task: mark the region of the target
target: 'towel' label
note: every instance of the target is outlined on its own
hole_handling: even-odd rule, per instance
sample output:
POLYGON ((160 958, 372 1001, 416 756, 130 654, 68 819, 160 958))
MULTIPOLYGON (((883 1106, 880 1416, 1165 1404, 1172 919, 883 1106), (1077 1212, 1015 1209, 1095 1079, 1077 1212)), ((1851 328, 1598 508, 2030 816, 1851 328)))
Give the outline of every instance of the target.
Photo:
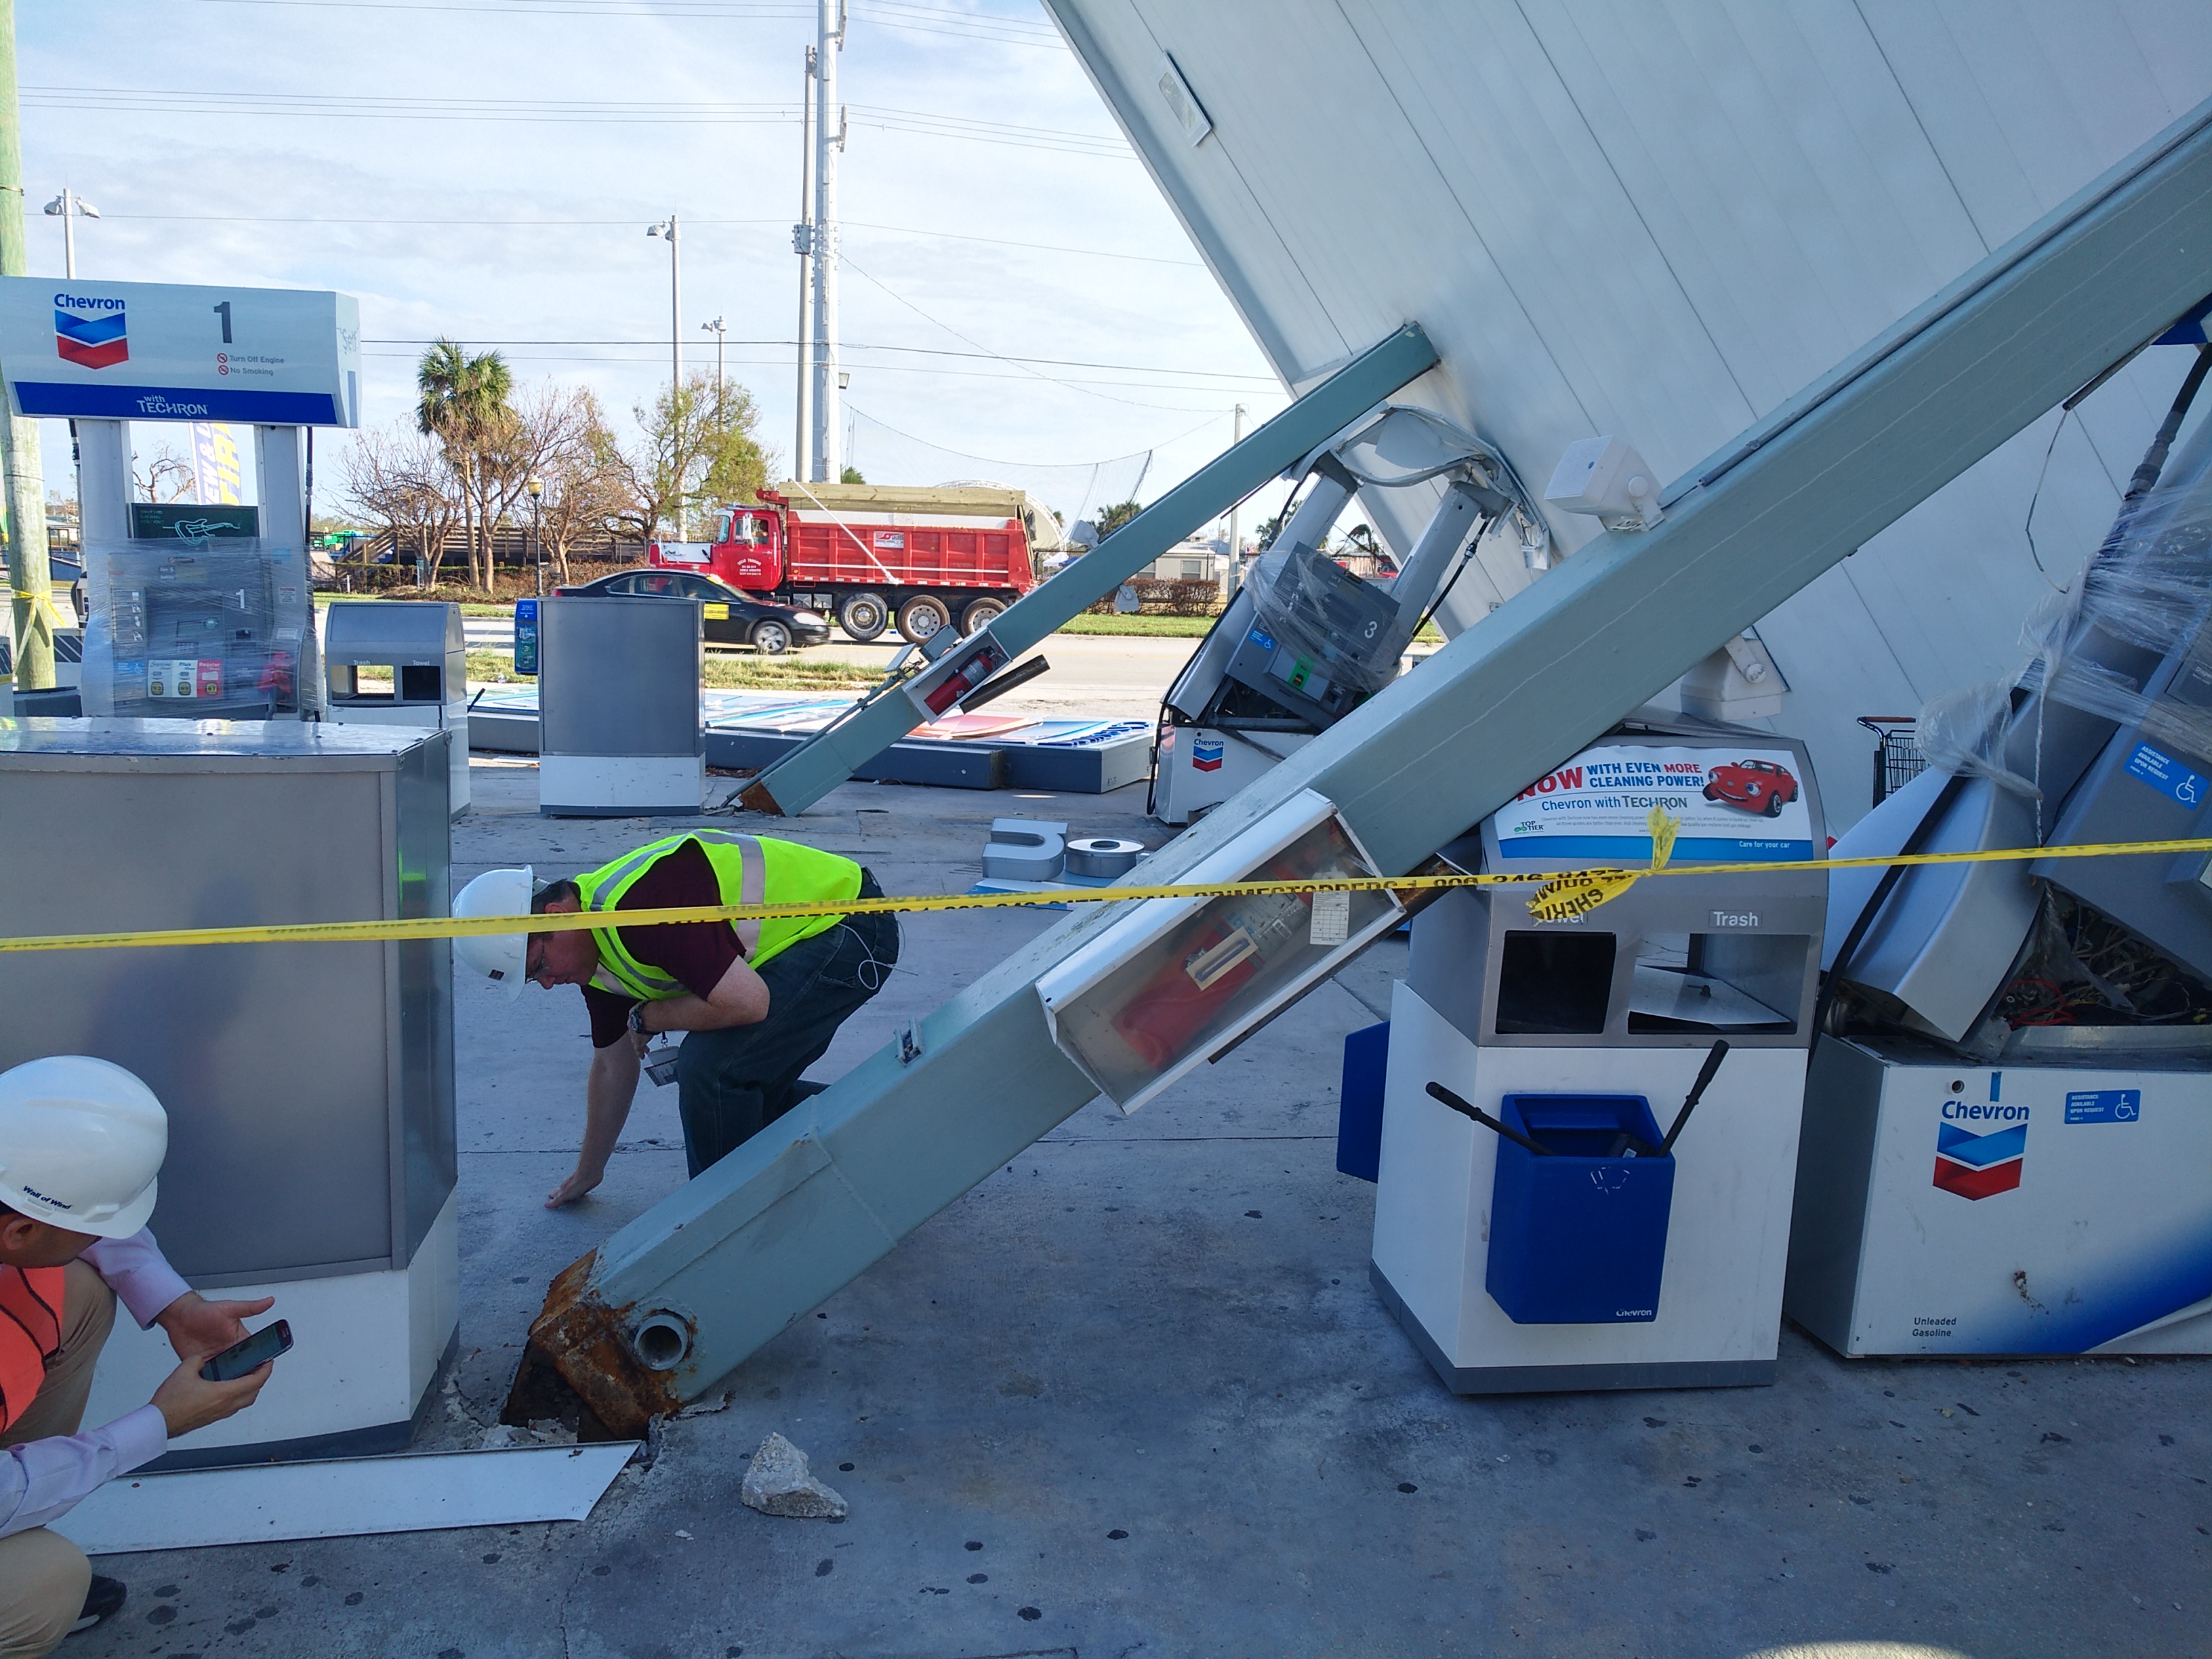
POLYGON ((1495 824, 1504 858, 1552 860, 1583 858, 1643 864, 1653 855, 1650 815, 1656 806, 1680 821, 1672 854, 1674 862, 1805 860, 1814 857, 1810 818, 1796 757, 1789 750, 1604 745, 1592 748, 1534 784, 1496 815, 1495 824))
POLYGON ((359 424, 360 338, 358 304, 350 295, 323 291, 0 277, 0 365, 14 412, 22 416, 349 427, 359 424))

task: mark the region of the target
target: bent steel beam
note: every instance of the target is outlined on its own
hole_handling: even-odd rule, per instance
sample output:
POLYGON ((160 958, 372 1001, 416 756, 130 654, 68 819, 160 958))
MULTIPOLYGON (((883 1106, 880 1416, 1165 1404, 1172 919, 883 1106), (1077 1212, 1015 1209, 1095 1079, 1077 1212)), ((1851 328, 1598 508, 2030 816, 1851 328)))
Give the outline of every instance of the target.
MULTIPOLYGON (((1670 489, 1666 520, 1650 532, 1603 536, 1155 855, 1145 879, 1167 881, 1306 787, 1334 800, 1386 873, 1401 873, 1624 715, 2212 290, 2212 104, 2208 104, 1978 267, 1876 343, 1670 489)), ((1039 938, 921 1023, 920 1053, 880 1052, 620 1231, 562 1277, 532 1332, 532 1346, 618 1432, 634 1432, 669 1400, 693 1397, 890 1249, 902 1237, 1093 1097, 1093 1087, 1049 1040, 1034 981, 1125 907, 1103 905, 1039 938), (639 1360, 636 1332, 653 1316, 652 1364, 639 1360)))
MULTIPOLYGON (((1419 324, 1407 324, 1349 362, 1180 484, 994 619, 990 630, 1012 655, 1028 649, 1121 585, 1199 526, 1219 516, 1353 421, 1437 364, 1436 352, 1419 324)), ((769 768, 744 792, 744 803, 755 810, 792 816, 804 811, 921 722, 921 715, 910 699, 892 693, 863 705, 769 768)))

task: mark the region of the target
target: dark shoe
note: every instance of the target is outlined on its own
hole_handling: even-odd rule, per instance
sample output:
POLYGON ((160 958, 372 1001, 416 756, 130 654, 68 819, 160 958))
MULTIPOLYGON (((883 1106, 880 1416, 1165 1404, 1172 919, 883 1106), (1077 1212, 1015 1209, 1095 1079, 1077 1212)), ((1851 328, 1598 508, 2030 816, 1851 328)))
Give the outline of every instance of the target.
POLYGON ((90 1629, 104 1620, 120 1612, 127 1598, 127 1588, 121 1580, 96 1574, 92 1577, 82 1612, 68 1633, 72 1634, 90 1629))

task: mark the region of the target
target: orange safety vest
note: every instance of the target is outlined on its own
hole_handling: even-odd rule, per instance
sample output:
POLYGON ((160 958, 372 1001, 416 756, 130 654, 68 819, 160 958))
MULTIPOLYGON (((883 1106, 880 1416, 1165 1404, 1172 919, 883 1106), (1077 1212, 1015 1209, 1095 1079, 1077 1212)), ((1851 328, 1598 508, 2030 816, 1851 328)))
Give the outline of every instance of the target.
POLYGON ((60 1352, 65 1271, 60 1267, 20 1268, 0 1265, 0 1432, 15 1424, 29 1407, 44 1382, 48 1358, 60 1352))

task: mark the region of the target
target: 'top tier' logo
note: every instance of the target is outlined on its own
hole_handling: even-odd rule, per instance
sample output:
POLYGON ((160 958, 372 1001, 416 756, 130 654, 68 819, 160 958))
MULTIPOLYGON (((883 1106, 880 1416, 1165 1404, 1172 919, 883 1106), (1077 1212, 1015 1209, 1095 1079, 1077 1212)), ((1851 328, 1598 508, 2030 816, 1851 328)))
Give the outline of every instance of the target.
POLYGON ((103 369, 129 360, 125 302, 118 299, 73 296, 63 292, 54 295, 57 354, 62 360, 88 369, 103 369))

